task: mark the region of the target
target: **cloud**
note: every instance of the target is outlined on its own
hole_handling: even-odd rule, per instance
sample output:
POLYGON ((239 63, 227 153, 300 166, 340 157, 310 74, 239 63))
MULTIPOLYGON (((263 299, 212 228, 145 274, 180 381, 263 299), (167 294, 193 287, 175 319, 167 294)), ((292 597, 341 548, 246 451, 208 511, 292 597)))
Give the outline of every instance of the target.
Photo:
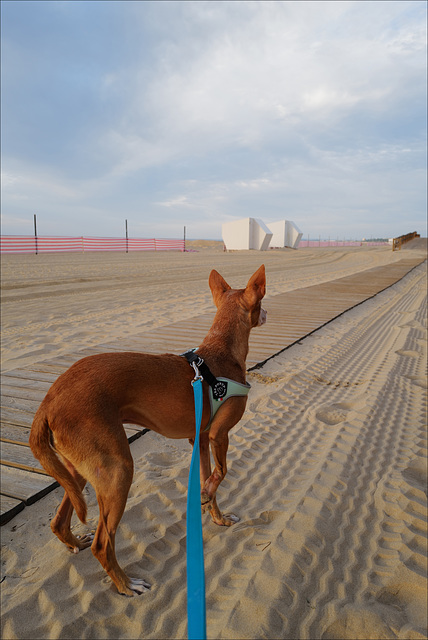
POLYGON ((190 202, 188 196, 180 195, 169 200, 160 202, 153 203, 164 207, 178 207, 191 208, 197 206, 195 203, 190 202))
MULTIPOLYGON (((254 137, 258 137, 271 127, 270 119, 275 116, 284 123, 284 115, 296 118, 299 123, 313 116, 314 111, 330 121, 357 104, 379 103, 396 88, 390 78, 409 74, 408 59, 412 57, 412 50, 406 52, 405 59, 395 59, 396 43, 409 40, 408 28, 391 32, 385 25, 402 13, 389 3, 383 3, 383 14, 376 14, 379 31, 376 38, 371 37, 376 25, 366 26, 367 11, 346 3, 313 3, 297 7, 295 3, 268 3, 241 3, 239 17, 230 5, 216 6, 217 26, 222 17, 222 29, 214 27, 207 39, 203 26, 209 18, 192 3, 180 4, 190 32, 189 39, 181 43, 181 51, 169 43, 163 49, 163 55, 156 76, 148 86, 148 103, 160 122, 166 120, 176 134, 192 132, 235 133, 234 140, 246 141, 249 127, 255 127, 254 137), (347 32, 342 32, 343 22, 346 17, 347 32), (198 56, 191 56, 192 50, 197 50, 198 56), (324 33, 323 41, 315 38, 324 33)), ((423 50, 422 31, 412 35, 416 56, 423 50)))
POLYGON ((22 216, 30 203, 60 226, 80 235, 87 227, 99 227, 108 217, 144 217, 147 229, 153 220, 184 221, 219 237, 221 220, 250 215, 278 218, 291 214, 315 230, 329 225, 355 226, 355 210, 370 221, 376 235, 394 235, 393 226, 406 225, 402 212, 413 206, 414 217, 424 223, 426 112, 426 4, 418 2, 305 2, 45 3, 36 1, 29 4, 3 2, 3 66, 4 122, 3 165, 12 180, 4 190, 4 203, 10 218, 22 216), (333 216, 332 211, 344 211, 342 218, 333 216), (67 213, 73 206, 75 213, 71 221, 67 213))

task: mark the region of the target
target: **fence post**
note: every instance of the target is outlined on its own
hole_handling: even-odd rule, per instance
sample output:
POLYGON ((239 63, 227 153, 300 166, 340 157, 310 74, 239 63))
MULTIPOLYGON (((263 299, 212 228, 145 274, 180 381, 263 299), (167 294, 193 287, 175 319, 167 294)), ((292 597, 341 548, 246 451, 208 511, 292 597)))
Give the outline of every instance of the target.
POLYGON ((38 255, 38 242, 37 231, 37 227, 36 214, 34 214, 34 225, 35 243, 35 254, 38 255))
POLYGON ((126 253, 128 253, 128 222, 126 218, 125 222, 126 236, 126 253))

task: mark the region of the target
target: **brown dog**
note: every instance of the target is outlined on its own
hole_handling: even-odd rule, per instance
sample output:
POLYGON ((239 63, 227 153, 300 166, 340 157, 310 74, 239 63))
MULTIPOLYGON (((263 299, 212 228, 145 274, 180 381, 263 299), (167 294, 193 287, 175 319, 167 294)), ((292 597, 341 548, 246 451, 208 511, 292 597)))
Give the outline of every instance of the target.
MULTIPOLYGON (((144 580, 127 577, 118 564, 115 553, 115 534, 124 510, 133 475, 133 462, 123 423, 137 424, 170 438, 188 438, 193 445, 195 434, 194 400, 191 381, 195 373, 185 358, 173 354, 155 355, 128 352, 102 354, 87 357, 74 364, 53 384, 35 415, 30 436, 31 449, 46 471, 64 487, 65 495, 50 528, 75 553, 89 546, 117 587, 119 593, 132 596, 150 587, 144 580), (82 522, 86 521, 87 508, 82 492, 87 480, 95 487, 100 513, 96 533, 78 538, 72 534, 70 527, 73 507, 82 522)), ((215 376, 226 376, 239 394, 241 386, 247 394, 245 362, 248 352, 250 329, 265 322, 266 312, 260 307, 265 291, 265 270, 263 264, 250 279, 245 290, 233 290, 215 269, 211 272, 209 282, 217 312, 212 326, 197 352, 215 376)), ((212 418, 208 386, 203 382, 204 403, 200 440, 201 462, 202 505, 209 510, 215 524, 230 526, 239 519, 234 516, 222 515, 216 503, 216 490, 225 476, 229 431, 240 420, 246 405, 246 394, 227 397, 212 418), (210 445, 216 468, 211 474, 210 445)))

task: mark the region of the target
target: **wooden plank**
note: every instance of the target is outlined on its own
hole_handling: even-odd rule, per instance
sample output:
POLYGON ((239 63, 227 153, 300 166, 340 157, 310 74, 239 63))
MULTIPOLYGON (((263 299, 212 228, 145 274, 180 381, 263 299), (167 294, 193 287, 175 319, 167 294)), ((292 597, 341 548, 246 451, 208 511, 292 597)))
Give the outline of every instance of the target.
POLYGON ((1 465, 0 470, 2 495, 20 500, 29 506, 54 489, 59 486, 51 477, 37 473, 32 472, 1 465))
POLYGON ((0 495, 0 525, 3 525, 10 521, 15 515, 24 509, 25 505, 23 501, 8 497, 9 496, 0 495))
POLYGON ((2 376, 1 391, 2 395, 26 398, 27 399, 36 399, 45 395, 51 386, 51 383, 42 382, 38 382, 34 380, 25 380, 6 376, 2 376))
POLYGON ((14 394, 13 387, 2 388, 2 392, 0 400, 0 406, 8 406, 22 409, 28 411, 36 411, 42 401, 46 395, 47 391, 43 390, 36 391, 32 389, 26 389, 16 388, 16 392, 14 394), (16 401, 16 403, 12 402, 12 399, 16 401))
MULTIPOLYGON (((37 374, 44 373, 53 374, 55 379, 64 372, 71 366, 72 362, 67 366, 65 365, 60 365, 56 363, 55 359, 52 359, 52 361, 47 361, 36 363, 27 367, 25 367, 25 371, 30 371, 37 374)), ((12 372, 8 372, 9 375, 12 372)))
POLYGON ((10 424, 15 424, 15 425, 31 427, 34 415, 34 412, 29 412, 7 407, 3 407, 1 410, 1 420, 6 422, 10 424))
POLYGON ((1 412, 3 413, 3 410, 7 408, 12 408, 19 411, 23 411, 31 413, 34 415, 43 399, 45 394, 41 394, 38 399, 24 399, 20 396, 6 395, 2 395, 0 399, 1 412))
POLYGON ((60 356, 53 358, 55 359, 45 361, 37 364, 36 366, 43 365, 45 362, 49 364, 53 362, 58 368, 62 368, 65 370, 69 368, 70 366, 83 357, 80 352, 67 354, 66 356, 60 356))
MULTIPOLYGON (((81 351, 78 360, 91 355, 97 355, 102 352, 102 353, 107 353, 109 352, 114 353, 121 350, 117 348, 117 346, 105 344, 106 345, 102 345, 102 351, 100 349, 101 344, 94 347, 86 347, 81 351)), ((132 349, 127 348, 128 351, 132 351, 132 349)))
POLYGON ((58 376, 54 373, 48 373, 40 371, 34 371, 29 368, 24 368, 8 371, 2 375, 2 381, 4 377, 10 383, 11 380, 16 380, 18 385, 19 385, 21 381, 24 382, 33 380, 37 383, 38 382, 48 382, 50 385, 55 381, 58 376))
POLYGON ((45 471, 33 455, 30 447, 22 444, 15 444, 7 442, 2 442, 1 445, 0 457, 1 455, 0 463, 7 466, 43 474, 46 475, 45 471))
POLYGON ((0 427, 0 440, 3 442, 9 442, 17 444, 24 444, 28 445, 30 431, 30 427, 24 427, 11 424, 5 422, 1 422, 0 427))

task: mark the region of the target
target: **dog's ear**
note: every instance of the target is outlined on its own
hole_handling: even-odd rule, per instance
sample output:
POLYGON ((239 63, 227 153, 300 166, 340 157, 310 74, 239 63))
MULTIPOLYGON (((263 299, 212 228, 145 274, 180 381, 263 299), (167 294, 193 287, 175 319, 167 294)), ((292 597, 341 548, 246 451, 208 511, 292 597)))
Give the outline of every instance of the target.
POLYGON ((266 290, 266 283, 265 266, 261 264, 261 267, 253 274, 249 280, 246 288, 245 293, 247 297, 251 298, 254 304, 258 302, 265 296, 266 290))
POLYGON ((226 291, 231 290, 231 288, 221 275, 215 270, 212 270, 209 277, 209 284, 213 297, 214 302, 217 307, 221 297, 226 291))

